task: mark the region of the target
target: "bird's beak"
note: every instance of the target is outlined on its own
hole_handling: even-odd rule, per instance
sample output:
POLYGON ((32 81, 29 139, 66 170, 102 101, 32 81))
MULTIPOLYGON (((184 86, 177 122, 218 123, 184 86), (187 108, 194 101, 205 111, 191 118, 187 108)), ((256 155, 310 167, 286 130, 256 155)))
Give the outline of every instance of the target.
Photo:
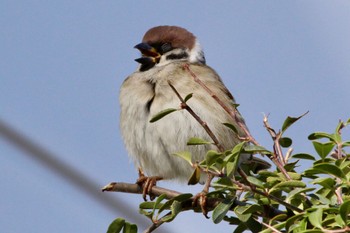
POLYGON ((143 56, 140 58, 135 59, 135 61, 147 66, 150 65, 155 65, 160 59, 161 54, 157 52, 157 50, 153 47, 146 43, 139 43, 141 44, 137 44, 134 48, 138 49, 142 54, 143 56))

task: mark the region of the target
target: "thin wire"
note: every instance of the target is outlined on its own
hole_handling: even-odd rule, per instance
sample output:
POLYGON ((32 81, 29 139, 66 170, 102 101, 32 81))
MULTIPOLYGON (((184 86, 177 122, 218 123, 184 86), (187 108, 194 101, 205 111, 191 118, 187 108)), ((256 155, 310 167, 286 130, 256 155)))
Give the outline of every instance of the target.
POLYGON ((24 152, 37 162, 49 169, 50 171, 59 176, 76 188, 81 189, 83 193, 89 196, 114 213, 117 211, 123 214, 126 220, 136 224, 142 228, 146 228, 150 223, 145 218, 140 215, 136 215, 130 211, 131 207, 123 200, 118 200, 118 198, 107 195, 101 195, 101 185, 87 178, 87 176, 80 172, 72 166, 63 161, 58 159, 58 155, 51 152, 31 140, 10 126, 0 119, 0 135, 16 147, 24 152))

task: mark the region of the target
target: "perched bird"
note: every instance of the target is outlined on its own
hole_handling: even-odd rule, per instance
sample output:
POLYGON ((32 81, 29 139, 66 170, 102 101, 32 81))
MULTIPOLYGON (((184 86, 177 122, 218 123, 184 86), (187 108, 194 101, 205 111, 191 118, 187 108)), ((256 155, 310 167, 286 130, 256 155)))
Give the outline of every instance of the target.
MULTIPOLYGON (((177 152, 186 151, 192 152, 192 161, 200 161, 204 159, 207 151, 211 149, 218 150, 215 145, 188 146, 187 142, 192 136, 212 141, 208 134, 193 116, 184 110, 174 112, 151 124, 150 119, 162 110, 169 108, 176 108, 180 107, 180 100, 170 86, 169 81, 183 98, 193 92, 192 98, 187 103, 193 110, 209 127, 225 150, 231 149, 240 142, 242 137, 246 136, 238 125, 238 121, 244 125, 244 120, 235 107, 235 100, 223 83, 220 77, 211 67, 207 66, 203 51, 196 37, 190 32, 183 28, 175 26, 160 26, 149 29, 145 34, 141 43, 135 46, 142 54, 141 58, 135 60, 140 63, 140 67, 123 82, 120 92, 120 104, 121 108, 120 125, 122 135, 129 154, 135 163, 139 167, 149 176, 158 176, 164 179, 175 179, 181 181, 187 181, 193 172, 191 165, 183 159, 173 155, 177 152), (212 97, 204 88, 195 81, 189 70, 209 88, 230 110, 235 111, 237 116, 234 120, 212 97), (229 123, 235 126, 238 133, 222 124, 229 123), (184 69, 185 65, 190 69, 184 69)), ((248 160, 251 155, 243 155, 240 160, 248 160)))

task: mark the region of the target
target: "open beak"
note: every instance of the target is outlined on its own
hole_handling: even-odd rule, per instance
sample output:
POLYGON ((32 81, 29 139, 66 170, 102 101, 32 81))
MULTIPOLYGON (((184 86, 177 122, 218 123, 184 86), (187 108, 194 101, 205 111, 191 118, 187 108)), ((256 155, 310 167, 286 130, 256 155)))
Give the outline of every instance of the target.
POLYGON ((136 59, 134 60, 142 65, 142 66, 147 67, 152 67, 157 63, 159 62, 161 54, 157 52, 157 50, 153 47, 146 43, 140 43, 133 47, 139 50, 142 54, 142 57, 136 59))

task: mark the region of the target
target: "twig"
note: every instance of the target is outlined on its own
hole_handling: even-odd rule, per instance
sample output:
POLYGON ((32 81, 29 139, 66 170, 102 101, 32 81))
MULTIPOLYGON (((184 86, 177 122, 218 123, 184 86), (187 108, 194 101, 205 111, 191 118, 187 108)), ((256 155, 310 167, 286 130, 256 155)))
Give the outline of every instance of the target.
POLYGON ((205 85, 190 68, 191 67, 187 64, 185 64, 184 63, 183 68, 188 71, 193 78, 195 82, 196 82, 205 89, 212 98, 216 100, 219 105, 229 114, 238 125, 244 132, 249 141, 256 145, 260 145, 259 144, 253 137, 250 133, 245 124, 239 118, 237 115, 237 110, 235 109, 230 108, 226 105, 225 105, 223 101, 205 85))
POLYGON ((261 221, 262 225, 263 225, 268 228, 272 230, 273 232, 274 233, 283 233, 272 226, 266 223, 262 222, 261 221))
MULTIPOLYGON (((108 184, 102 188, 102 191, 115 192, 133 193, 136 194, 142 194, 142 188, 137 184, 133 184, 121 182, 113 182, 108 184)), ((160 196, 161 194, 165 194, 167 199, 170 199, 175 197, 181 194, 181 193, 176 191, 163 188, 157 186, 153 186, 151 192, 156 196, 160 196)))
POLYGON ((304 211, 288 203, 277 197, 261 191, 257 189, 253 188, 250 186, 244 184, 236 180, 232 179, 231 179, 233 183, 234 183, 239 187, 246 191, 250 191, 255 193, 266 197, 277 202, 282 205, 283 205, 287 208, 297 212, 301 213, 304 211))
POLYGON ((329 230, 323 229, 323 232, 328 233, 343 233, 348 232, 350 231, 350 227, 348 226, 344 227, 346 228, 334 230, 329 230))
POLYGON ((284 165, 285 164, 283 155, 281 147, 279 143, 280 136, 270 127, 267 116, 264 116, 264 121, 263 119, 264 125, 265 127, 270 134, 274 142, 274 147, 273 145, 274 150, 274 154, 270 157, 275 164, 285 177, 289 180, 291 180, 291 178, 287 171, 285 170, 284 165))
MULTIPOLYGON (((343 203, 342 190, 341 186, 339 184, 343 183, 342 182, 340 178, 336 178, 336 181, 339 186, 339 187, 336 188, 335 192, 336 198, 337 196, 337 201, 339 205, 343 203)), ((337 146, 337 158, 338 160, 342 159, 343 155, 342 154, 343 147, 341 142, 339 143, 338 141, 337 146)), ((345 126, 343 122, 340 122, 341 125, 340 126, 338 129, 338 134, 341 135, 341 131, 345 126)))
POLYGON ((169 86, 170 86, 177 96, 181 102, 181 107, 189 112, 202 126, 208 134, 213 141, 215 145, 216 145, 220 152, 224 152, 225 150, 216 137, 207 124, 207 123, 202 120, 192 109, 184 100, 179 93, 171 83, 172 82, 168 81, 169 86))
MULTIPOLYGON (((165 222, 161 219, 160 219, 156 221, 153 221, 153 224, 144 231, 144 233, 150 233, 152 232, 162 225, 165 222)), ((170 212, 168 213, 163 217, 170 215, 172 213, 170 212)))

